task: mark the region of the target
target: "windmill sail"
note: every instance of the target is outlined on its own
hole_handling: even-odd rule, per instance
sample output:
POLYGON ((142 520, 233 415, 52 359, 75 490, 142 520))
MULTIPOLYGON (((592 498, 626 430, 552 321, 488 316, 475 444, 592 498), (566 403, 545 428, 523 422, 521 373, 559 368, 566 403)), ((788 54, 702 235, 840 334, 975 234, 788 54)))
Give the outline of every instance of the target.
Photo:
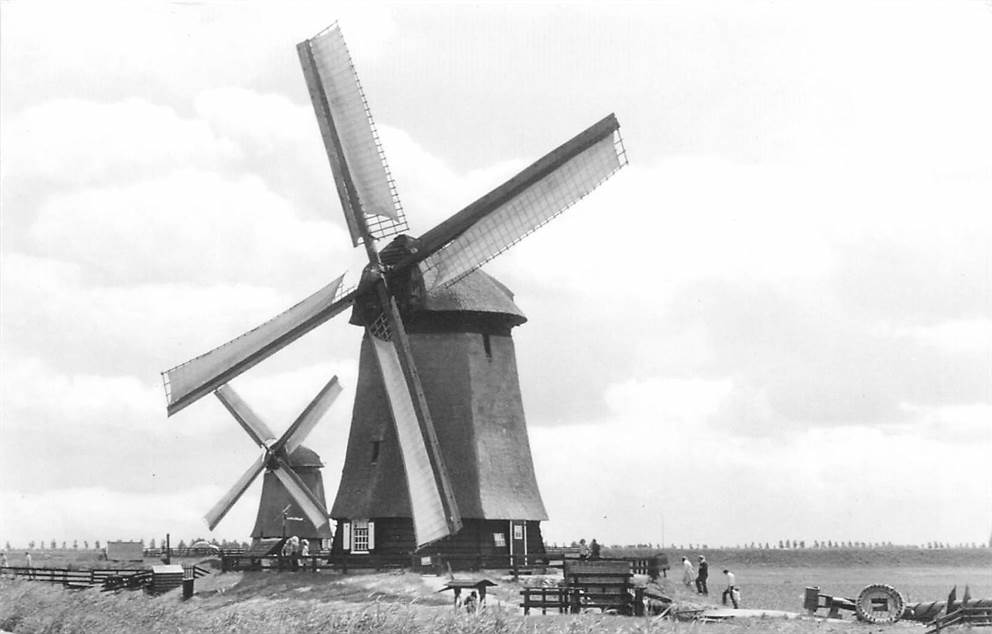
POLYGON ((214 393, 228 411, 256 443, 261 447, 265 447, 276 440, 276 436, 268 426, 233 389, 231 386, 225 384, 219 387, 214 393))
POLYGON ((173 414, 229 381, 351 305, 355 292, 341 289, 342 275, 331 283, 279 315, 243 335, 183 364, 163 372, 169 416, 173 414))
POLYGON ((318 530, 322 529, 328 522, 327 512, 322 503, 316 498, 303 481, 286 461, 276 455, 275 459, 278 465, 272 472, 311 522, 318 530))
POLYGON ((262 454, 204 517, 212 531, 262 471, 268 466, 318 530, 327 522, 326 512, 322 504, 306 486, 285 459, 301 444, 342 390, 335 375, 323 388, 278 440, 267 425, 229 385, 223 385, 214 392, 216 396, 256 443, 264 450, 262 454), (280 474, 285 469, 290 474, 280 474))
POLYGON ((290 454, 302 443, 341 393, 342 388, 335 375, 323 388, 285 433, 283 439, 286 453, 290 454))
POLYGON ((249 487, 255 479, 265 469, 268 453, 262 453, 258 459, 250 466, 232 487, 207 513, 204 517, 211 532, 249 487))
POLYGON ((403 262, 399 266, 423 259, 421 267, 428 290, 452 284, 509 248, 577 202, 627 163, 619 133, 619 124, 614 115, 609 115, 539 160, 502 185, 420 237, 420 252, 403 262))
POLYGON ((395 426, 406 475, 417 546, 418 548, 450 534, 441 493, 437 484, 417 418, 412 400, 394 344, 370 335, 380 368, 395 426))
POLYGON ((408 228, 366 99, 339 27, 335 24, 312 38, 296 45, 343 209, 353 242, 356 246, 364 240, 363 223, 374 238, 378 239, 400 233, 408 228), (363 222, 356 217, 363 213, 363 222))

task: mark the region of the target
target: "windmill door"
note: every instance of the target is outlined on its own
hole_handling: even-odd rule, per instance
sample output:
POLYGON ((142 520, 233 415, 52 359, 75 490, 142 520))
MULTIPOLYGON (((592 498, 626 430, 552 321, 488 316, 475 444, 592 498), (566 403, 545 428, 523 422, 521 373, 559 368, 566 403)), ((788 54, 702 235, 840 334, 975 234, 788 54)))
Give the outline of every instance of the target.
POLYGON ((509 528, 510 544, 511 564, 523 565, 527 565, 527 554, 528 556, 526 525, 526 521, 511 520, 509 528))

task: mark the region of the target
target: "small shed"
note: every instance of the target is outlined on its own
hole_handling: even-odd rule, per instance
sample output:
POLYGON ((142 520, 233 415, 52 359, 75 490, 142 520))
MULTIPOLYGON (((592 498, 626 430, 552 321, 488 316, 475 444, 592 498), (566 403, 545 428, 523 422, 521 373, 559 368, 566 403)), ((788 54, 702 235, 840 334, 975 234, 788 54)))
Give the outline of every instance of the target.
POLYGON ((120 540, 116 541, 108 541, 106 547, 107 559, 113 561, 139 561, 143 560, 143 543, 140 541, 127 541, 120 540))
POLYGON ((462 605, 461 594, 463 590, 474 591, 478 592, 478 603, 477 607, 482 607, 485 603, 487 587, 497 586, 497 584, 485 578, 478 578, 476 579, 453 579, 448 581, 438 592, 452 590, 454 594, 454 605, 456 608, 462 605))
POLYGON ((160 594, 181 586, 183 583, 184 571, 182 566, 177 564, 170 565, 160 565, 152 566, 152 579, 148 590, 153 594, 160 594))

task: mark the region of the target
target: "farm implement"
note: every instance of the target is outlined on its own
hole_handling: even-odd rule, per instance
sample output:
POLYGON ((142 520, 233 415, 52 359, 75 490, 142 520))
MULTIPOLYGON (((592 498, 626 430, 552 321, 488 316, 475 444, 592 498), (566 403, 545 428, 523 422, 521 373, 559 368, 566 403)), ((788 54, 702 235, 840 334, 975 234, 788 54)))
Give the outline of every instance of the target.
POLYGON ((813 616, 821 609, 827 609, 827 618, 840 618, 842 611, 853 611, 859 620, 875 624, 892 623, 901 620, 914 621, 927 624, 927 634, 939 632, 955 625, 992 626, 992 599, 972 599, 967 585, 961 599, 957 600, 957 586, 953 588, 945 601, 921 602, 908 603, 896 589, 886 584, 873 584, 865 587, 855 599, 822 594, 817 586, 806 588, 803 606, 809 615, 813 616))

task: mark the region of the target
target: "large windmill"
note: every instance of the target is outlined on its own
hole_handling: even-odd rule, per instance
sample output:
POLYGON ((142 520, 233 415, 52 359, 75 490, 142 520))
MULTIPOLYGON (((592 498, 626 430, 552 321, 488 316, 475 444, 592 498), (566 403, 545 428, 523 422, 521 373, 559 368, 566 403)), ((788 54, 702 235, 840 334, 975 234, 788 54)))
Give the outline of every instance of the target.
MULTIPOLYGON (((404 555, 427 546, 459 545, 513 553, 540 547, 539 521, 546 518, 534 476, 509 329, 526 321, 506 288, 477 269, 571 206, 626 164, 616 117, 609 115, 555 149, 500 186, 417 238, 404 234, 409 229, 362 89, 339 28, 335 25, 296 46, 353 244, 363 246, 369 261, 356 288, 345 289, 341 277, 264 324, 219 347, 163 373, 170 416, 214 390, 223 398, 227 382, 344 310, 353 308, 351 322, 365 327, 354 412, 342 480, 331 516, 338 522, 334 548, 355 553, 390 551, 404 555), (376 241, 394 237, 381 251, 376 241)), ((259 431, 249 432, 266 451, 249 473, 272 468, 303 513, 328 515, 311 491, 300 490, 285 456, 289 441, 270 441, 259 431)), ((221 517, 249 484, 248 472, 209 514, 208 521, 221 517)))

